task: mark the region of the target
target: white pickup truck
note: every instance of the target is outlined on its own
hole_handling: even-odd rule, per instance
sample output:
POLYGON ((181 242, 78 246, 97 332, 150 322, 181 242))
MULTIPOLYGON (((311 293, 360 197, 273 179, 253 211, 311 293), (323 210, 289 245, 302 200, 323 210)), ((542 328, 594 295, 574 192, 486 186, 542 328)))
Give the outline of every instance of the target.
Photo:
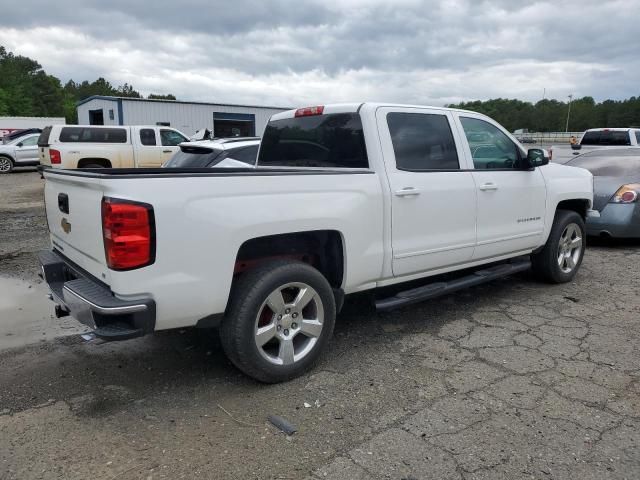
POLYGON ((585 247, 585 218, 592 213, 592 175, 586 170, 549 163, 541 149, 525 150, 505 129, 486 116, 471 112, 442 108, 367 103, 318 106, 279 113, 271 118, 261 142, 257 169, 45 170, 45 202, 53 249, 40 253, 42 268, 59 316, 70 314, 94 328, 100 339, 124 339, 178 327, 218 327, 225 352, 239 369, 263 383, 287 380, 310 368, 328 342, 345 295, 370 290, 377 296, 376 307, 385 310, 411 304, 532 267, 539 277, 551 282, 567 282, 573 279, 581 263, 585 247), (424 278, 426 285, 411 287, 391 295, 384 287, 424 278), (475 148, 468 138, 482 138, 482 148, 475 148))
POLYGON ((595 150, 635 147, 640 147, 640 128, 596 128, 585 131, 578 142, 574 145, 551 146, 550 151, 550 158, 553 162, 563 164, 567 162, 578 155, 595 150))
POLYGON ((186 136, 177 130, 162 126, 111 126, 55 125, 44 128, 38 140, 40 164, 45 167, 70 169, 81 168, 113 168, 160 167, 178 151, 180 143, 189 141, 186 136))

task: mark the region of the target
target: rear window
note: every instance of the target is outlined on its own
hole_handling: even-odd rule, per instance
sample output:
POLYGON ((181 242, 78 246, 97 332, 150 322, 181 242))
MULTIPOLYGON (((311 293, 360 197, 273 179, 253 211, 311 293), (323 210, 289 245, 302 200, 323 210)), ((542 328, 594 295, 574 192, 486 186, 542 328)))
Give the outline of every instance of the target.
POLYGON ((210 167, 222 160, 222 150, 192 146, 184 146, 177 152, 176 152, 170 160, 164 164, 164 167, 173 168, 205 168, 210 167))
POLYGON ((307 167, 346 168, 368 168, 368 162, 360 116, 356 113, 342 113, 301 117, 273 121, 269 123, 265 131, 261 145, 258 161, 258 166, 307 167))
POLYGON ((102 128, 80 127, 65 127, 61 129, 60 138, 60 142, 79 143, 127 143, 127 137, 126 130, 121 128, 102 128))
POLYGON ((588 153, 575 158, 568 162, 567 165, 583 168, 589 170, 595 177, 617 177, 640 176, 640 149, 626 150, 628 149, 618 150, 615 149, 598 152, 588 153))
POLYGON ((630 145, 630 138, 629 131, 622 131, 600 130, 598 131, 589 131, 585 133, 580 143, 582 145, 611 145, 626 146, 630 145))
POLYGON ((52 128, 52 126, 46 126, 42 131, 38 139, 37 143, 39 147, 47 147, 49 144, 49 139, 52 128))

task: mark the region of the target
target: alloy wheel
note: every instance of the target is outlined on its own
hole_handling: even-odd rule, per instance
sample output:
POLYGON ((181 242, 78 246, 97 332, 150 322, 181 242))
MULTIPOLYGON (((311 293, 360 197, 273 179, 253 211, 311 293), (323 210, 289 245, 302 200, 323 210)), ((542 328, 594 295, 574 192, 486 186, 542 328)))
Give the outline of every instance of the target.
POLYGON ((582 232, 579 226, 575 223, 570 223, 565 228, 560 238, 557 255, 557 261, 560 268, 563 273, 571 273, 579 261, 583 246, 582 232))
POLYGON ((310 353, 318 341, 323 329, 324 317, 324 308, 319 294, 309 285, 302 283, 289 283, 279 287, 269 294, 261 306, 256 317, 254 335, 256 345, 261 356, 274 365, 290 365, 302 359, 310 353))

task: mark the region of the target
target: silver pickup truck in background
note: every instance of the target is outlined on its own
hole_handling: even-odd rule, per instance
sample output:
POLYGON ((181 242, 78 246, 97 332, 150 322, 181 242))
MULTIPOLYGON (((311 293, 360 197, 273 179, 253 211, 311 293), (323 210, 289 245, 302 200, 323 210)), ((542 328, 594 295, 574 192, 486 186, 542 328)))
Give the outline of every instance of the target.
POLYGON ((595 128, 586 130, 576 145, 561 145, 553 146, 549 149, 550 159, 555 163, 563 164, 569 161, 573 157, 593 150, 632 147, 640 147, 640 128, 595 128))

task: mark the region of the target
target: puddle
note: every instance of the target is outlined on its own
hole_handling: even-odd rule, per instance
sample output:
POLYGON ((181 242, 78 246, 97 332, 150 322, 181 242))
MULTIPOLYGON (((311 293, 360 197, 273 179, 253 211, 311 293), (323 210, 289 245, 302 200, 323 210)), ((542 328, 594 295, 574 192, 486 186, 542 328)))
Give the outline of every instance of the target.
POLYGON ((0 350, 8 348, 18 347, 58 337, 86 332, 88 329, 69 316, 58 320, 53 314, 53 303, 45 297, 49 289, 43 284, 33 284, 19 279, 4 277, 0 277, 0 350))

